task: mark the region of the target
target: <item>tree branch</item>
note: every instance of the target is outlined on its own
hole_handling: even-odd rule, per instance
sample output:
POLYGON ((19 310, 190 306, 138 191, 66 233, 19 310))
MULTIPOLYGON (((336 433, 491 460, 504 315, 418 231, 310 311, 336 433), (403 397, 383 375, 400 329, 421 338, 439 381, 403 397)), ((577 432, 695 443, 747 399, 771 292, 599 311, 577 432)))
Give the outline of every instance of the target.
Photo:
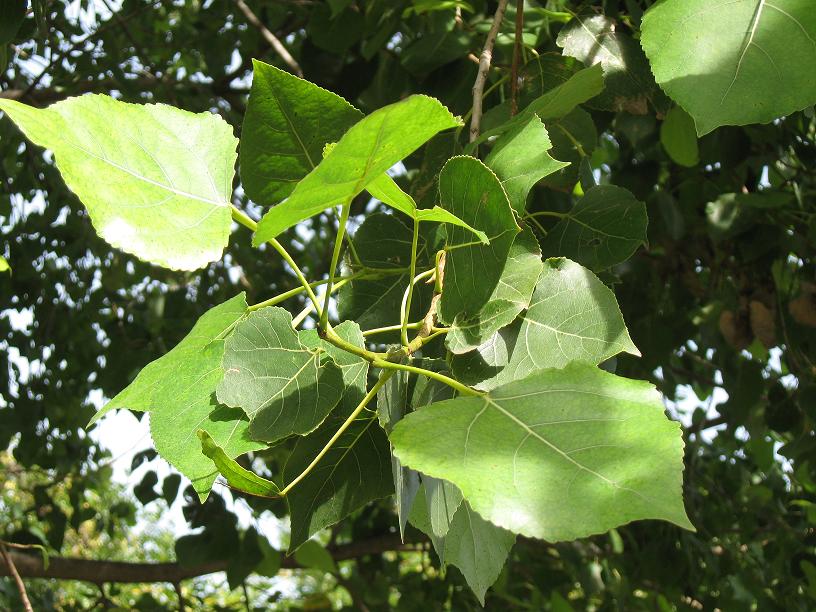
POLYGON ((11 554, 6 547, 4 542, 0 541, 0 553, 5 561, 6 569, 13 578, 16 585, 25 611, 28 612, 33 612, 33 609, 29 600, 25 586, 19 573, 11 554))
POLYGON ((263 37, 267 41, 283 60, 294 72, 298 77, 303 77, 303 72, 297 61, 295 60, 283 44, 260 20, 248 5, 242 0, 234 0, 237 6, 245 16, 248 22, 259 30, 263 37))
POLYGON ((484 89, 492 58, 493 47, 507 7, 508 0, 500 0, 493 21, 492 25, 487 37, 484 48, 479 59, 479 67, 476 79, 472 89, 473 95, 473 101, 470 130, 470 142, 475 141, 479 137, 482 115, 482 100, 484 89))
MULTIPOLYGON (((68 557, 50 557, 47 570, 43 565, 42 556, 21 551, 8 551, 8 556, 21 576, 27 578, 49 578, 84 581, 96 584, 112 582, 119 583, 156 583, 165 582, 175 584, 187 579, 226 570, 229 564, 228 560, 216 561, 187 567, 174 563, 137 563, 114 561, 93 560, 68 557)), ((411 543, 402 543, 399 536, 388 536, 335 546, 328 549, 335 561, 349 560, 369 555, 375 555, 390 551, 409 551, 418 550, 423 544, 411 543)), ((297 569, 303 567, 292 557, 284 557, 280 568, 289 569, 297 569)), ((0 567, 0 576, 8 576, 10 571, 9 567, 0 567)))

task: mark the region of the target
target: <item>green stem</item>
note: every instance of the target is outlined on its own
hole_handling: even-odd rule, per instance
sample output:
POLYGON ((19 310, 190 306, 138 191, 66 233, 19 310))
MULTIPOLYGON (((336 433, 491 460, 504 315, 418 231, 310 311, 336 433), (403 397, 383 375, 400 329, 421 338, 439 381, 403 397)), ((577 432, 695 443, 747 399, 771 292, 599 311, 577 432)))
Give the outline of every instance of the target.
POLYGON ((335 242, 330 266, 329 281, 324 302, 323 309, 320 315, 319 324, 320 329, 326 330, 328 327, 328 317, 329 303, 338 263, 344 239, 346 226, 349 216, 351 200, 342 205, 338 230, 335 242))
POLYGON ((447 376, 433 371, 405 364, 388 361, 381 359, 376 359, 371 363, 376 367, 394 370, 401 370, 428 377, 448 385, 463 395, 474 396, 479 396, 483 394, 478 392, 447 376))
MULTIPOLYGON (((306 278, 297 264, 280 242, 273 238, 268 241, 272 246, 290 266, 319 313, 321 311, 319 303, 315 294, 306 278)), ((232 218, 237 222, 249 229, 253 232, 257 232, 257 223, 248 216, 233 205, 231 205, 232 218)))
POLYGON ((561 213, 553 211, 540 211, 532 213, 527 213, 523 218, 533 218, 539 216, 548 216, 560 218, 564 218, 570 216, 566 213, 561 213))
POLYGON ((330 329, 325 334, 324 339, 328 342, 341 349, 363 358, 372 363, 378 360, 384 359, 387 355, 386 353, 371 351, 367 349, 359 347, 346 341, 330 329))
POLYGON ((401 333, 401 341, 403 346, 408 346, 408 339, 407 327, 413 293, 413 288, 416 281, 415 277, 416 273, 416 263, 419 231, 419 221, 414 218, 412 241, 410 267, 409 277, 411 280, 407 289, 407 295, 403 301, 400 315, 401 333))
MULTIPOLYGON (((402 329, 402 325, 398 324, 393 325, 370 329, 362 332, 363 336, 367 336, 394 331, 399 331, 402 329)), ((407 329, 420 329, 424 322, 419 321, 421 322, 409 323, 406 325, 407 329)))
POLYGON ((285 496, 289 492, 312 471, 319 462, 328 452, 341 436, 377 394, 377 393, 393 374, 393 371, 385 371, 381 374, 379 379, 354 410, 338 429, 308 466, 280 492, 281 496, 285 496))

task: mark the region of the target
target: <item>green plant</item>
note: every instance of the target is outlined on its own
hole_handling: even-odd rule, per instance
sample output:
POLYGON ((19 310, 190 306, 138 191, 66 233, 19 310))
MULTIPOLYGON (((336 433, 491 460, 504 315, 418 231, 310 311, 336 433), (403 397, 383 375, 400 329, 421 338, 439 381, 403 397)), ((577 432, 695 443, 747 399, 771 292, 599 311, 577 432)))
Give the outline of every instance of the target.
MULTIPOLYGON (((466 146, 458 138, 463 124, 433 99, 416 95, 364 117, 340 97, 258 62, 241 142, 241 182, 252 201, 272 206, 258 224, 231 203, 236 141, 229 126, 210 115, 194 115, 164 106, 133 106, 95 95, 72 99, 39 111, 5 100, 0 105, 34 142, 52 149, 68 186, 83 200, 102 238, 140 258, 174 269, 195 269, 218 258, 228 239, 232 219, 254 232, 254 245, 276 250, 303 286, 249 307, 240 295, 208 312, 178 346, 146 369, 94 419, 115 408, 149 412, 156 450, 191 480, 203 501, 219 471, 235 489, 261 496, 286 496, 292 516, 292 549, 369 501, 395 493, 401 530, 408 520, 428 534, 442 560, 458 566, 480 598, 499 573, 516 533, 553 541, 589 536, 639 518, 660 518, 691 529, 682 504, 682 446, 679 427, 665 418, 659 397, 649 385, 621 378, 596 367, 623 352, 637 355, 612 292, 597 275, 626 260, 646 239, 646 207, 624 188, 594 184, 593 174, 583 171, 574 209, 525 212, 531 186, 566 166, 546 153, 552 147, 545 123, 564 119, 582 103, 616 104, 622 96, 603 97, 614 84, 614 62, 598 62, 536 98, 515 114, 510 109, 466 146), (339 207, 337 232, 327 278, 309 280, 277 238, 282 232, 332 207, 339 207), (432 139, 448 152, 425 151, 432 188, 408 194, 385 172, 432 139), (277 482, 259 477, 234 461, 240 454, 264 450, 292 436, 301 436, 277 482), (398 213, 371 213, 353 235, 347 232, 353 200, 364 191, 398 213), (276 305, 302 291, 312 305, 296 317, 276 305), (335 292, 340 323, 329 318, 335 292), (553 226, 541 227, 539 217, 557 217, 553 226), (314 312, 315 328, 298 329, 314 312), (369 385, 369 370, 379 373, 369 385)), ((690 112, 701 133, 733 119, 690 112)), ((697 144, 684 122, 679 137, 666 130, 667 151, 678 138, 697 144)), ((581 58, 582 45, 564 34, 564 53, 581 58)), ((651 56, 649 23, 644 20, 644 47, 651 56)), ((759 28, 762 2, 748 25, 759 28)), ((695 157, 684 150, 679 156, 693 166, 695 157)))

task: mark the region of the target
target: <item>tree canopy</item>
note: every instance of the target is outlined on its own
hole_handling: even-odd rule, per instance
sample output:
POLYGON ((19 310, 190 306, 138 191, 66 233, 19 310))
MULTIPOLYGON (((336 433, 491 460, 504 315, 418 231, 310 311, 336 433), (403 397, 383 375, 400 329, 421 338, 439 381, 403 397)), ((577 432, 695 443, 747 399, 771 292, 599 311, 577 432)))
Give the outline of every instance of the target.
POLYGON ((0 569, 1 607, 181 609, 513 609, 808 610, 816 600, 814 441, 816 354, 816 110, 816 15, 809 0, 601 0, 283 0, 138 0, 77 2, 0 2, 0 354, 0 569), (133 457, 133 466, 151 469, 132 491, 111 481, 114 457, 92 429, 116 409, 148 419, 153 447, 133 457), (188 533, 143 528, 181 502, 188 533), (273 537, 262 527, 271 517, 285 528, 273 537))

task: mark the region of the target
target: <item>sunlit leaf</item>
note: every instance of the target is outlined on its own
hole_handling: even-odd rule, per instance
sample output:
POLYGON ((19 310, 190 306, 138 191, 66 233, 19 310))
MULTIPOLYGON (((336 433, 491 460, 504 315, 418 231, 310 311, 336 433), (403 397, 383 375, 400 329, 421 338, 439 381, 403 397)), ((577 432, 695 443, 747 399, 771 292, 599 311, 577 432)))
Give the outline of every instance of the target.
POLYGON ((96 231, 110 244, 150 262, 174 269, 194 270, 220 258, 228 239, 231 222, 230 202, 237 144, 232 128, 217 115, 208 112, 195 114, 162 104, 148 105, 128 104, 103 95, 85 95, 64 100, 44 109, 38 109, 10 100, 0 99, 0 106, 34 143, 53 151, 64 181, 86 206, 96 231))
POLYGON ((274 237, 296 224, 335 205, 349 202, 371 182, 423 144, 437 132, 460 125, 460 121, 435 99, 420 95, 416 95, 377 110, 360 121, 347 131, 330 152, 297 186, 287 200, 269 210, 259 224, 254 239, 256 245, 274 237))
POLYGON ((694 118, 698 134, 703 135, 722 125, 741 125, 767 122, 814 104, 816 100, 816 82, 811 68, 816 62, 816 14, 811 0, 738 0, 716 3, 705 0, 663 0, 653 5, 643 18, 641 43, 650 61, 656 80, 664 90, 694 118))
POLYGON ((650 384, 621 378, 581 362, 573 362, 563 369, 540 370, 523 379, 502 386, 481 397, 461 397, 430 405, 403 418, 390 436, 399 460, 418 471, 456 484, 474 510, 494 524, 519 534, 551 541, 570 540, 602 532, 634 520, 651 518, 669 521, 687 529, 693 529, 684 511, 682 497, 683 445, 679 424, 666 419, 661 398, 650 384))

